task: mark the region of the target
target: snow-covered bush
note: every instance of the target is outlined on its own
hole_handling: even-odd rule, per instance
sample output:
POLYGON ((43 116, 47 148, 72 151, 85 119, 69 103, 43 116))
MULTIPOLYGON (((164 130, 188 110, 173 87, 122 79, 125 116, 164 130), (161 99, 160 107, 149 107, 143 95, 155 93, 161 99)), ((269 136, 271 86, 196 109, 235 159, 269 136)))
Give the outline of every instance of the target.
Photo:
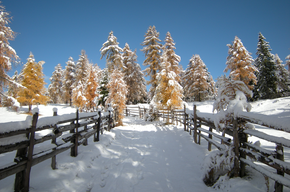
POLYGON ((145 120, 148 121, 155 121, 159 119, 158 115, 158 111, 157 108, 154 107, 154 105, 150 104, 149 109, 145 115, 145 120))
POLYGON ((202 168, 204 172, 203 181, 208 185, 212 186, 220 177, 221 176, 225 175, 230 176, 231 174, 231 170, 233 169, 234 165, 234 161, 235 155, 233 150, 233 146, 229 147, 226 147, 225 150, 220 151, 218 150, 212 152, 208 155, 206 157, 202 168))
POLYGON ((224 129, 226 125, 228 125, 232 122, 232 118, 238 116, 240 112, 244 110, 244 109, 249 112, 251 110, 251 106, 247 101, 247 97, 252 97, 252 91, 250 91, 248 87, 242 81, 238 81, 230 80, 224 76, 219 78, 218 79, 217 84, 219 89, 218 90, 218 94, 216 100, 213 105, 213 113, 216 109, 217 113, 214 121, 216 127, 220 130, 224 129))

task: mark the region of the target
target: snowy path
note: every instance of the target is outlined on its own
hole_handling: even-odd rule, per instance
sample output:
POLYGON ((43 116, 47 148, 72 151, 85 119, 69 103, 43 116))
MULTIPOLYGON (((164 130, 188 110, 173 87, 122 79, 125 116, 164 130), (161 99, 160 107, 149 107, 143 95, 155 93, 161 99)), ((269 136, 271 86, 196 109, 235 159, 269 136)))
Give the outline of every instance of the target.
MULTIPOLYGON (((107 132, 100 137, 102 141, 95 143, 89 140, 89 145, 80 147, 78 156, 74 158, 69 156, 69 151, 58 155, 57 158, 57 170, 51 170, 49 159, 37 165, 32 168, 30 183, 30 191, 85 191, 128 192, 132 191, 136 192, 161 191, 208 191, 202 180, 201 166, 206 152, 199 146, 194 144, 190 135, 181 128, 177 128, 171 125, 167 126, 163 126, 159 123, 145 122, 145 121, 132 118, 125 118, 125 126, 114 128, 111 132, 107 132)), ((9 177, 0 181, 0 191, 13 191, 14 176, 9 177)))
MULTIPOLYGON (((205 186, 202 180, 203 174, 201 169, 206 154, 208 153, 205 146, 201 146, 194 144, 192 137, 180 127, 172 125, 163 126, 161 122, 146 122, 143 120, 126 117, 124 121, 125 126, 113 128, 110 132, 105 132, 100 138, 100 142, 94 143, 91 136, 88 146, 79 146, 79 153, 77 157, 71 157, 69 150, 61 154, 57 155, 57 169, 53 171, 50 167, 50 160, 47 160, 33 167, 31 172, 30 187, 30 192, 49 192, 54 191, 69 192, 73 191, 78 192, 145 192, 152 191, 156 192, 185 191, 203 192, 210 191, 239 191, 251 192, 260 190, 250 184, 248 181, 237 178, 225 183, 221 189, 215 189, 205 186)), ((14 175, 0 181, 0 192, 13 191, 14 175)), ((8 159, 13 159, 13 155, 8 159)))

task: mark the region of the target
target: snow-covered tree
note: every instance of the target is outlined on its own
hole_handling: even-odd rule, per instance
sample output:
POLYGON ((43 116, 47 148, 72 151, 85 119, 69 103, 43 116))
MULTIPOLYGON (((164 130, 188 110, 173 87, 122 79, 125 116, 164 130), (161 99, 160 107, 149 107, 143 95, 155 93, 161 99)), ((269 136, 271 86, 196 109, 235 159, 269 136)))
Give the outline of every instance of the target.
POLYGON ((274 57, 274 62, 276 66, 276 75, 278 79, 277 83, 277 87, 278 95, 279 97, 288 96, 290 91, 290 86, 289 88, 290 83, 289 78, 289 73, 287 69, 286 69, 284 64, 283 64, 281 59, 279 58, 278 54, 276 54, 272 57, 274 57))
POLYGON ((181 60, 180 56, 177 55, 174 50, 176 49, 175 46, 174 40, 172 38, 170 32, 167 32, 166 37, 164 41, 165 41, 165 43, 163 47, 163 55, 166 55, 167 62, 171 63, 170 64, 170 71, 173 71, 176 75, 176 79, 179 83, 181 81, 180 76, 181 70, 182 72, 182 68, 179 64, 179 63, 181 60))
POLYGON ((49 95, 52 102, 55 103, 60 103, 62 101, 63 95, 62 89, 63 75, 63 71, 61 65, 62 64, 58 64, 55 68, 55 70, 52 74, 51 78, 50 79, 51 83, 48 88, 49 95))
POLYGON ((277 96, 277 83, 278 79, 276 73, 276 68, 274 60, 273 55, 270 51, 271 51, 271 49, 268 42, 265 41, 265 37, 260 33, 259 34, 257 49, 257 57, 255 60, 255 67, 259 70, 256 74, 257 78, 257 85, 255 85, 253 92, 253 97, 255 100, 262 99, 269 99, 276 98, 277 96))
POLYGON ((139 64, 137 62, 137 58, 136 51, 134 52, 131 51, 129 46, 126 42, 124 49, 123 50, 123 62, 125 67, 124 72, 124 79, 126 83, 128 88, 127 97, 127 103, 133 103, 135 104, 139 102, 145 102, 147 97, 147 92, 146 88, 144 75, 139 64))
POLYGON ((65 63, 67 64, 64 70, 63 75, 62 89, 63 93, 63 99, 67 104, 69 101, 71 107, 72 103, 72 99, 73 87, 75 80, 75 75, 76 77, 75 70, 75 62, 74 62, 72 57, 69 57, 68 61, 65 63))
POLYGON ((122 53, 122 47, 121 49, 118 45, 117 38, 113 35, 113 31, 112 30, 109 34, 108 39, 103 45, 101 49, 100 48, 101 56, 101 60, 105 55, 106 57, 107 67, 110 74, 114 69, 118 69, 121 70, 124 68, 122 56, 121 51, 122 53))
POLYGON ((19 76, 17 71, 16 70, 14 74, 11 78, 11 82, 12 81, 16 83, 9 83, 7 93, 2 99, 2 106, 7 107, 13 107, 16 111, 19 106, 20 108, 20 104, 17 101, 16 99, 18 94, 19 86, 17 85, 19 82, 19 76))
MULTIPOLYGON (((11 70, 11 62, 14 60, 18 60, 19 58, 15 50, 11 47, 9 42, 10 40, 14 40, 15 36, 15 32, 9 27, 10 19, 11 19, 8 12, 6 12, 4 5, 0 5, 0 48, 1 46, 0 53, 0 94, 5 97, 5 95, 3 92, 3 88, 9 83, 13 83, 13 82, 7 73, 7 72, 11 70)), ((1 97, 0 99, 0 106, 1 104, 1 97)))
POLYGON ((257 82, 256 80, 257 78, 255 74, 257 70, 255 66, 251 64, 255 61, 253 60, 251 55, 246 49, 240 39, 236 36, 232 45, 230 44, 226 45, 229 47, 227 60, 226 65, 227 65, 224 71, 226 73, 229 69, 230 71, 229 78, 233 80, 237 80, 242 81, 247 85, 250 90, 253 90, 254 86, 257 82))
POLYGON ((87 79, 89 75, 89 61, 86 54, 84 50, 82 50, 78 60, 76 64, 76 74, 73 92, 73 101, 74 105, 80 109, 80 111, 84 109, 86 102, 85 91, 86 93, 86 85, 87 79))
POLYGON ((109 92, 108 87, 107 88, 109 78, 108 75, 108 68, 106 68, 104 69, 99 73, 101 74, 100 77, 100 81, 99 85, 100 83, 98 90, 99 88, 99 101, 98 105, 106 106, 105 105, 109 92))
POLYGON ((194 99, 195 101, 199 101, 203 100, 208 96, 215 93, 215 90, 214 83, 211 76, 210 75, 206 66, 202 60, 199 55, 193 55, 190 61, 183 77, 184 90, 186 99, 190 100, 194 99))
POLYGON ((89 110, 93 110, 96 106, 98 102, 97 100, 99 95, 98 92, 97 87, 98 89, 98 81, 96 68, 91 64, 90 63, 89 70, 90 68, 89 76, 87 80, 86 91, 85 95, 86 99, 86 109, 89 110))
POLYGON ((110 79, 107 86, 109 90, 109 93, 108 98, 106 102, 108 104, 110 103, 113 107, 114 109, 117 113, 116 118, 117 122, 117 126, 119 125, 123 125, 122 119, 124 118, 123 112, 126 107, 126 102, 127 86, 124 80, 124 75, 119 69, 115 69, 110 75, 110 79))
POLYGON ((183 100, 182 102, 183 94, 183 89, 182 87, 177 80, 176 75, 174 71, 172 71, 171 64, 167 59, 167 57, 164 52, 163 56, 162 69, 159 73, 157 73, 158 86, 156 88, 154 96, 151 102, 151 103, 155 105, 159 108, 165 108, 169 109, 178 108, 178 109, 183 107, 182 106, 183 100))
POLYGON ((217 84, 218 88, 218 92, 216 100, 213 105, 213 112, 216 111, 218 113, 215 119, 215 126, 221 130, 224 129, 226 125, 228 125, 232 123, 232 118, 237 116, 239 112, 244 110, 245 108, 248 112, 249 111, 251 110, 251 106, 247 101, 247 97, 252 97, 252 92, 244 82, 230 79, 224 76, 218 78, 217 84))
POLYGON ((34 56, 31 52, 29 56, 29 57, 20 74, 21 78, 21 84, 26 88, 21 88, 18 94, 17 100, 23 105, 28 105, 29 107, 29 111, 31 111, 31 108, 33 104, 46 104, 46 103, 48 99, 44 94, 45 94, 45 89, 44 85, 46 84, 44 80, 44 75, 42 70, 42 66, 44 63, 44 61, 39 61, 37 64, 35 61, 34 56))
POLYGON ((143 65, 148 66, 144 71, 146 76, 150 76, 150 80, 146 83, 151 85, 149 92, 149 98, 152 99, 154 95, 155 91, 156 88, 158 84, 157 81, 157 74, 161 69, 161 52, 162 48, 161 41, 159 38, 159 32, 157 32, 155 26, 151 27, 151 25, 148 29, 146 35, 145 33, 145 38, 142 44, 140 45, 144 46, 142 50, 140 51, 143 51, 145 55, 145 59, 143 63, 143 65))
POLYGON ((290 55, 289 55, 287 56, 286 56, 285 60, 286 58, 286 66, 288 66, 288 70, 290 74, 290 55))

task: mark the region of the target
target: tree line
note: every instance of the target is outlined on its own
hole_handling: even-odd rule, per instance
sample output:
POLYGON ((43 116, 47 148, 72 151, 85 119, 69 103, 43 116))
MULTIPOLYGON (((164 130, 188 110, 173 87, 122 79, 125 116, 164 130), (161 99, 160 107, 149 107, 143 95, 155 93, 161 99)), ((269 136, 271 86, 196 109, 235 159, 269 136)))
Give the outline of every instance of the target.
MULTIPOLYGON (((34 56, 31 52, 20 74, 16 73, 11 78, 7 73, 11 68, 11 61, 19 59, 14 49, 9 45, 9 41, 14 39, 15 34, 9 26, 10 18, 4 7, 0 6, 1 15, 0 24, 0 38, 1 42, 0 57, 0 80, 1 106, 11 106, 28 105, 30 110, 33 104, 60 103, 68 103, 82 110, 90 111, 100 105, 105 106, 109 103, 118 111, 118 117, 121 125, 122 112, 126 104, 135 104, 141 102, 149 102, 159 108, 181 108, 183 101, 199 101, 216 98, 218 88, 224 86, 223 82, 240 81, 254 94, 246 94, 249 100, 254 100, 280 97, 289 95, 289 74, 279 56, 271 53, 271 48, 263 35, 259 33, 257 49, 257 58, 253 59, 251 55, 246 49, 240 39, 236 36, 232 44, 226 45, 229 47, 225 73, 229 71, 229 77, 223 76, 215 83, 206 66, 198 54, 192 56, 185 71, 179 63, 181 59, 175 52, 175 44, 170 32, 167 32, 163 45, 155 26, 150 26, 145 34, 144 41, 140 44, 144 47, 140 50, 146 55, 143 64, 146 68, 143 72, 137 61, 136 50, 132 51, 126 42, 124 49, 120 47, 112 30, 100 49, 101 59, 106 58, 106 68, 101 70, 97 64, 90 63, 87 54, 82 50, 78 60, 74 61, 72 57, 69 58, 64 69, 58 63, 50 79, 51 83, 46 91, 42 67, 44 61, 35 62, 34 56), (151 85, 148 93, 145 85, 151 85), (146 83, 145 76, 150 77, 146 83)), ((287 55, 286 65, 290 65, 290 55, 287 55)))

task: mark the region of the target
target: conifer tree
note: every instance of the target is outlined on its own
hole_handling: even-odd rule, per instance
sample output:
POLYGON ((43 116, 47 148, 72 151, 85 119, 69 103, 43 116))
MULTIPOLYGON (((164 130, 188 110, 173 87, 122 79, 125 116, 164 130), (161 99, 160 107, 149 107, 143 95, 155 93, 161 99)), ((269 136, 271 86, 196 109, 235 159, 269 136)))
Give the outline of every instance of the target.
POLYGON ((72 106, 72 99, 73 87, 75 80, 75 75, 76 77, 75 70, 75 62, 74 62, 72 57, 69 57, 68 61, 65 63, 67 64, 64 70, 63 75, 62 89, 63 93, 63 99, 67 104, 69 101, 70 106, 72 106))
POLYGON ((270 53, 271 49, 268 43, 268 42, 265 41, 265 37, 260 33, 259 34, 257 49, 257 57, 255 60, 255 67, 259 70, 256 74, 257 78, 257 84, 254 88, 253 93, 253 97, 255 100, 262 99, 272 99, 277 97, 277 81, 278 79, 276 73, 276 67, 274 61, 273 54, 270 53))
POLYGON ((190 100, 194 99, 196 101, 200 101, 205 99, 208 95, 216 93, 215 92, 214 83, 211 76, 210 75, 206 66, 202 60, 201 59, 199 55, 193 55, 190 61, 183 77, 184 86, 185 94, 186 99, 190 100))
POLYGON ((161 72, 157 73, 158 86, 156 88, 154 96, 151 103, 157 105, 158 108, 165 108, 169 109, 178 108, 182 108, 183 89, 177 80, 175 72, 172 69, 171 64, 169 60, 167 60, 167 55, 166 57, 165 53, 161 56, 163 57, 162 68, 161 72))
POLYGON ((49 96, 53 103, 60 103, 62 100, 63 95, 62 90, 63 75, 63 71, 60 63, 55 67, 55 71, 52 73, 52 77, 50 79, 51 83, 48 88, 49 96))
MULTIPOLYGON (((11 18, 8 12, 6 12, 4 5, 0 5, 0 48, 1 46, 0 53, 0 95, 4 96, 5 98, 5 94, 3 92, 3 88, 9 84, 7 83, 14 83, 11 79, 7 73, 7 72, 11 70, 11 63, 13 60, 15 61, 19 59, 18 55, 17 55, 15 50, 11 47, 9 42, 10 40, 14 40, 15 36, 15 32, 9 27, 10 20, 11 18)), ((0 107, 1 105, 1 97, 0 99, 0 107)))
POLYGON ((90 111, 92 111, 97 104, 97 99, 98 95, 99 95, 97 91, 98 85, 98 81, 96 69, 91 63, 89 67, 90 69, 89 76, 87 81, 85 97, 86 97, 86 109, 90 111))
POLYGON ((145 102, 147 97, 147 94, 145 82, 144 75, 139 64, 137 62, 137 58, 136 51, 132 52, 129 46, 126 42, 124 49, 123 50, 123 62, 125 67, 124 72, 124 79, 128 88, 127 97, 127 103, 133 103, 135 104, 139 102, 145 102))
POLYGON ((290 74, 290 55, 286 56, 285 60, 286 58, 286 66, 288 66, 288 71, 290 74))
POLYGON ((145 55, 145 59, 143 63, 143 65, 148 66, 144 71, 145 71, 145 76, 150 76, 150 80, 146 82, 148 83, 146 84, 151 84, 151 86, 149 92, 149 98, 152 99, 154 95, 157 84, 158 86, 157 74, 161 69, 161 52, 162 48, 161 41, 159 38, 159 32, 157 32, 155 26, 151 27, 151 25, 148 29, 146 35, 145 33, 145 38, 142 44, 140 45, 144 46, 142 50, 140 51, 143 51, 145 55))
POLYGON ((100 73, 101 73, 100 81, 99 92, 99 101, 98 105, 100 105, 105 106, 105 105, 109 92, 107 85, 108 83, 108 69, 107 68, 103 69, 100 73))
POLYGON ((277 87, 278 95, 279 97, 288 96, 290 91, 290 86, 289 88, 290 83, 289 78, 289 73, 285 67, 285 65, 283 64, 281 59, 279 58, 278 54, 276 54, 272 57, 274 57, 274 62, 276 66, 276 75, 278 79, 277 83, 277 87))
POLYGON ((116 109, 117 114, 116 118, 117 122, 117 126, 119 125, 123 125, 122 118, 123 120, 123 112, 126 107, 126 102, 127 86, 124 80, 124 75, 119 69, 115 69, 110 75, 110 79, 107 86, 109 90, 109 93, 108 98, 106 102, 108 104, 110 103, 113 107, 115 111, 116 109))
POLYGON ((26 88, 21 88, 18 94, 18 96, 17 100, 23 105, 28 105, 29 107, 29 111, 31 111, 31 108, 33 104, 46 104, 46 103, 48 99, 44 94, 45 94, 45 88, 44 75, 42 71, 42 66, 44 63, 44 61, 39 61, 37 64, 32 53, 30 53, 28 60, 27 58, 27 63, 25 64, 23 69, 20 75, 21 77, 21 84, 26 88))
POLYGON ((16 70, 14 74, 11 78, 11 82, 12 81, 16 83, 9 83, 7 93, 2 99, 2 106, 7 107, 12 107, 17 110, 18 106, 19 108, 20 106, 17 100, 16 99, 18 94, 19 86, 17 85, 19 82, 19 76, 17 71, 16 70))
POLYGON ((113 35, 113 31, 112 30, 109 34, 108 39, 103 45, 101 49, 100 48, 101 54, 101 60, 105 55, 106 57, 106 59, 108 71, 110 74, 114 69, 118 69, 121 70, 124 68, 122 56, 121 51, 122 53, 122 47, 121 49, 118 45, 117 38, 113 35))
POLYGON ((82 50, 78 60, 76 64, 76 74, 73 92, 73 102, 75 106, 79 108, 80 112, 81 111, 84 109, 86 102, 85 92, 86 90, 86 84, 89 73, 89 62, 86 54, 84 50, 82 50))
POLYGON ((227 66, 223 72, 227 72, 229 69, 230 71, 229 78, 233 80, 237 80, 242 81, 247 85, 250 90, 253 90, 254 86, 257 82, 256 80, 257 78, 255 74, 257 70, 252 64, 254 60, 253 60, 251 55, 246 49, 240 39, 236 36, 234 41, 232 45, 230 44, 226 45, 229 47, 227 60, 226 64, 227 66))
POLYGON ((180 74, 182 70, 181 65, 180 67, 179 63, 181 60, 180 56, 177 55, 174 50, 175 49, 175 44, 171 36, 170 32, 167 32, 165 40, 165 45, 164 43, 163 50, 165 56, 166 54, 167 62, 171 63, 170 64, 170 71, 173 71, 176 75, 176 79, 179 83, 181 81, 180 78, 180 74))

